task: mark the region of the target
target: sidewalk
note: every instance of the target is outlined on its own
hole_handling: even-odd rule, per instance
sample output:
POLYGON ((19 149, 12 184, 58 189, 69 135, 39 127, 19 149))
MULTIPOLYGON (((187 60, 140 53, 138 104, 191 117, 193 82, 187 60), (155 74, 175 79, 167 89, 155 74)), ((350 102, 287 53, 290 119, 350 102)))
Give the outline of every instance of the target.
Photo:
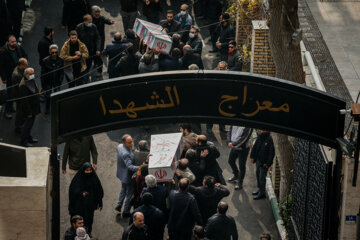
POLYGON ((327 45, 332 57, 349 92, 353 101, 355 101, 360 88, 360 44, 360 30, 358 26, 360 19, 360 2, 321 2, 318 0, 307 0, 307 3, 318 26, 323 38, 327 45))

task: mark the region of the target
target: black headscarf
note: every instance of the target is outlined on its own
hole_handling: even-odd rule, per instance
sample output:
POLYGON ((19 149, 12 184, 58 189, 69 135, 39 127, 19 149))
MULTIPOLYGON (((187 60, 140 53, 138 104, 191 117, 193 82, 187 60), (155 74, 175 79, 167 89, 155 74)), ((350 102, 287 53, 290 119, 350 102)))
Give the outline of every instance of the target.
POLYGON ((69 212, 72 216, 77 214, 83 216, 87 214, 87 212, 96 210, 98 207, 102 207, 102 199, 104 195, 103 189, 100 181, 96 173, 92 167, 91 163, 86 162, 79 170, 73 179, 70 185, 69 190, 69 212), (91 168, 92 172, 88 174, 84 173, 87 168, 91 168), (88 192, 86 197, 83 196, 83 192, 88 192))

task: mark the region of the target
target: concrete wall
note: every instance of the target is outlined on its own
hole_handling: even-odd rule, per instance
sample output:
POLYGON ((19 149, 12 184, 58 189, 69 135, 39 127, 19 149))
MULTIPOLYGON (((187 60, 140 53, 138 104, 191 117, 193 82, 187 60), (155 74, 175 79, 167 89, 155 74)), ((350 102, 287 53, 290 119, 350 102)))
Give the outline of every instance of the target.
POLYGON ((14 239, 19 240, 43 240, 47 239, 47 235, 50 231, 50 225, 48 219, 47 207, 50 196, 47 193, 49 161, 49 153, 48 148, 26 148, 27 178, 4 177, 0 177, 0 240, 7 240, 14 239))

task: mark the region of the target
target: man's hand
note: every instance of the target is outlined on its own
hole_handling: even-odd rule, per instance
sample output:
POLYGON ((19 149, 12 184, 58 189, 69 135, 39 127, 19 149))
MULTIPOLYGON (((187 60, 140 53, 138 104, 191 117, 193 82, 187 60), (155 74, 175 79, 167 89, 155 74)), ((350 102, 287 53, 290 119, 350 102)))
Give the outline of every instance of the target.
POLYGON ((255 163, 255 160, 252 158, 250 158, 251 163, 255 163))
POLYGON ((97 169, 97 164, 92 164, 93 169, 96 171, 97 169))
POLYGON ((219 183, 215 183, 215 187, 220 187, 222 185, 219 183))
POLYGON ((222 45, 220 42, 216 42, 217 49, 218 47, 220 49, 222 45))
POLYGON ((86 197, 88 194, 88 192, 84 192, 82 193, 83 197, 86 197))
POLYGON ((160 53, 160 49, 159 48, 155 48, 153 51, 155 55, 158 55, 160 53))
POLYGON ((116 22, 114 20, 110 20, 110 24, 114 24, 116 22))
POLYGON ((99 206, 98 210, 99 208, 99 211, 102 211, 103 207, 101 206, 99 206))
POLYGON ((75 60, 80 59, 80 55, 76 55, 72 57, 74 61, 75 60))
POLYGON ((96 55, 98 56, 102 53, 100 51, 96 51, 96 55))
POLYGON ((66 170, 63 169, 61 170, 63 174, 66 174, 66 170))
POLYGON ((148 154, 146 159, 146 163, 149 163, 149 159, 151 155, 152 157, 152 154, 148 154))
POLYGON ((229 149, 230 148, 234 147, 233 146, 231 142, 229 143, 228 144, 229 149))
POLYGON ((202 151, 201 152, 200 156, 204 158, 209 154, 209 153, 208 149, 206 149, 202 151))
POLYGON ((62 25, 61 28, 62 30, 66 30, 66 26, 62 25))
POLYGON ((79 51, 75 51, 75 55, 80 56, 81 56, 81 52, 79 51))
POLYGON ((32 116, 34 115, 31 114, 27 115, 27 118, 32 118, 32 116))

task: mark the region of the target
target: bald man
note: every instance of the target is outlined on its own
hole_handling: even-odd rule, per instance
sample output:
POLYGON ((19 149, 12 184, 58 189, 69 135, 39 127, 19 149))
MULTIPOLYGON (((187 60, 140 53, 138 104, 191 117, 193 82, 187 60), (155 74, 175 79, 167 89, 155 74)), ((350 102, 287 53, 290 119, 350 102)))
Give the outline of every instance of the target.
POLYGON ((147 240, 149 239, 147 229, 147 227, 144 222, 144 217, 143 213, 139 212, 135 212, 133 215, 133 222, 124 232, 122 236, 122 239, 126 239, 143 240, 147 240))

